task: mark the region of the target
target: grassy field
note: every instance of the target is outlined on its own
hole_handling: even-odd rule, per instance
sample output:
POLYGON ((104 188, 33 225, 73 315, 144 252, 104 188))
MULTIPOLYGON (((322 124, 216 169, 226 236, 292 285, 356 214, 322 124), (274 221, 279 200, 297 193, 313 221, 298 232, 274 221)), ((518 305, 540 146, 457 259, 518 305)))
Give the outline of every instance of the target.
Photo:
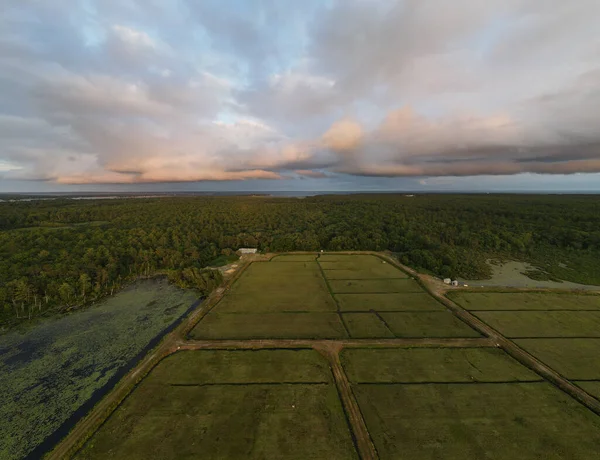
POLYGON ((560 339, 521 339, 515 340, 515 343, 558 372, 567 378, 575 380, 581 379, 585 380, 594 379, 600 380, 600 339, 578 339, 562 338, 560 339))
POLYGON ((575 383, 586 391, 593 396, 600 400, 600 381, 592 381, 584 382, 586 381, 582 382, 575 382, 575 383))
POLYGON ((416 338, 423 337, 479 337, 480 334, 449 312, 445 311, 441 312, 424 312, 420 313, 408 312, 383 312, 380 314, 388 326, 397 337, 412 337, 416 338))
POLYGON ((469 292, 450 292, 447 296, 467 310, 600 310, 600 295, 595 295, 558 294, 552 293, 505 293, 483 292, 479 293, 469 292))
POLYGON ((197 351, 178 354, 162 363, 144 380, 88 442, 76 458, 87 459, 122 458, 133 459, 161 458, 233 458, 264 459, 353 459, 357 458, 344 414, 334 385, 329 384, 331 377, 326 361, 312 350, 299 351, 264 350, 260 351, 197 351))
POLYGON ((328 290, 326 283, 316 262, 295 262, 287 263, 255 262, 243 273, 217 307, 219 312, 243 312, 248 313, 277 312, 336 311, 337 307, 328 290))
MULTIPOLYGON (((163 360, 108 419, 79 453, 79 458, 148 458, 357 459, 346 416, 359 411, 343 411, 338 394, 349 396, 335 386, 329 362, 315 350, 238 350, 222 351, 211 350, 178 352, 163 360)), ((381 459, 531 459, 594 458, 600 448, 600 418, 498 348, 343 348, 339 357, 381 459)), ((218 303, 192 330, 191 340, 296 339, 474 338, 482 336, 422 289, 419 283, 377 257, 365 255, 278 255, 269 262, 253 262, 218 303)), ((516 343, 599 398, 600 394, 600 297, 542 293, 519 293, 453 292, 450 297, 508 337, 599 337, 595 339, 516 339, 516 343)))
POLYGON ((392 338, 395 336, 378 317, 375 313, 345 313, 343 316, 344 321, 352 338, 392 338))
POLYGON ((503 334, 508 337, 515 338, 538 337, 600 337, 600 311, 480 311, 475 313, 478 317, 503 334))
POLYGON ((396 349, 344 349, 341 354, 341 360, 351 383, 403 383, 492 382, 541 381, 541 377, 520 364, 500 349, 486 348, 400 348, 396 349))
POLYGON ((368 311, 372 310, 381 311, 446 311, 445 307, 424 291, 419 293, 411 293, 371 294, 363 294, 359 293, 351 294, 336 294, 335 297, 339 305, 341 311, 368 311))
POLYGON ((363 279, 408 278, 408 275, 385 261, 373 256, 349 256, 347 260, 333 261, 322 260, 324 256, 319 259, 319 263, 325 272, 327 279, 363 279))
POLYGON ((327 362, 323 357, 313 350, 231 350, 181 351, 167 357, 152 372, 149 378, 155 382, 166 382, 179 385, 192 384, 219 384, 252 383, 290 382, 301 383, 332 383, 332 376, 327 362))
POLYGON ((217 310, 208 314, 190 333, 190 339, 225 339, 280 338, 342 338, 347 337, 344 327, 338 314, 334 313, 274 313, 252 314, 218 313, 218 305, 217 310))
POLYGON ((532 383, 485 383, 397 384, 355 385, 355 393, 381 460, 401 459, 420 460, 440 459, 449 460, 480 459, 506 460, 523 459, 597 459, 600 442, 600 418, 592 412, 547 382, 532 383))
POLYGON ((349 264, 354 265, 364 265, 368 264, 372 265, 376 263, 381 263, 382 259, 378 257, 372 255, 364 254, 330 254, 321 254, 319 257, 319 263, 330 262, 340 262, 349 264))
POLYGON ((292 254, 288 255, 283 254, 285 255, 280 255, 276 256, 271 259, 272 262, 306 262, 315 261, 318 256, 314 254, 302 255, 296 255, 292 254))
MULTIPOLYGON (((0 336, 0 459, 21 459, 63 427, 63 431, 84 414, 74 415, 82 408, 94 403, 94 392, 106 389, 115 383, 111 380, 127 367, 148 344, 187 310, 197 298, 193 291, 184 291, 168 284, 165 280, 145 280, 128 287, 114 296, 77 313, 48 320, 24 332, 12 332, 0 336), (69 423, 70 416, 75 420, 69 423)), ((34 454, 32 458, 40 458, 42 454, 34 454)))
POLYGON ((420 285, 414 279, 381 279, 377 280, 373 279, 365 280, 342 280, 336 279, 328 281, 333 293, 337 294, 346 293, 411 293, 424 292, 420 285))

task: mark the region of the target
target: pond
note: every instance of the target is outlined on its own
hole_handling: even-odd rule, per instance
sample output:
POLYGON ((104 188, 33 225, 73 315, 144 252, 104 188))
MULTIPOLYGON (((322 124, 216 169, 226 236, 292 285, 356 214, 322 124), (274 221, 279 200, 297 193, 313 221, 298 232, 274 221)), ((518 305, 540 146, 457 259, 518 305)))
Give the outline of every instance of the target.
POLYGON ((472 287, 496 287, 535 288, 565 289, 568 290, 600 290, 600 286, 586 285, 566 281, 538 280, 534 280, 524 274, 527 272, 540 269, 526 262, 512 261, 507 261, 503 263, 494 263, 490 260, 486 261, 491 266, 492 275, 490 279, 484 280, 469 280, 459 279, 459 281, 472 287))
POLYGON ((24 332, 12 331, 0 336, 0 459, 39 458, 65 436, 79 419, 130 370, 147 351, 155 346, 165 334, 176 326, 186 313, 199 304, 196 293, 171 286, 163 279, 139 281, 110 298, 82 311, 48 320, 24 332))

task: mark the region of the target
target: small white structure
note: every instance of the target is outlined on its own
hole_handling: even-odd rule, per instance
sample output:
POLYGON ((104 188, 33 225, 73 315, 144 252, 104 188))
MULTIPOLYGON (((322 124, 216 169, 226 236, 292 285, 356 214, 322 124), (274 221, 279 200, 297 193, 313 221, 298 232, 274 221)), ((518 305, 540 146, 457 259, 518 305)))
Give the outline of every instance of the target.
POLYGON ((255 248, 240 248, 239 251, 242 254, 255 254, 257 253, 257 249, 255 248))
POLYGON ((457 280, 453 280, 452 282, 452 286, 457 287, 459 284, 457 280))
POLYGON ((450 285, 451 284, 451 280, 450 278, 446 278, 443 280, 444 284, 450 285))

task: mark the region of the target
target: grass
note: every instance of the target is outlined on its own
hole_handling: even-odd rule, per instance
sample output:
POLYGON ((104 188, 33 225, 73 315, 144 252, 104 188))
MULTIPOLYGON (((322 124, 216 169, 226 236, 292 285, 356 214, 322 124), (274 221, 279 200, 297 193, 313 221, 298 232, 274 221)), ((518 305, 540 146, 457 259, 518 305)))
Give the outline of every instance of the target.
POLYGON ((402 293, 380 294, 336 294, 336 299, 339 305, 341 311, 367 311, 371 310, 382 311, 446 311, 445 307, 428 294, 423 292, 418 293, 402 293))
POLYGON ((555 370, 568 379, 581 379, 585 380, 592 379, 600 379, 600 339, 521 339, 515 341, 518 345, 555 370))
POLYGON ((186 352, 176 355, 177 362, 164 361, 134 391, 87 443, 77 457, 83 459, 123 458, 132 459, 161 458, 237 458, 260 459, 268 458, 287 459, 357 459, 356 453, 334 384, 308 384, 303 371, 308 370, 314 378, 329 381, 331 377, 326 361, 313 351, 287 352, 267 350, 262 351, 207 352, 203 351, 186 352), (211 368, 205 372, 184 375, 188 369, 196 370, 207 365, 211 368), (231 384, 234 374, 241 380, 242 384, 231 384), (229 382, 222 384, 205 384, 208 382, 229 382), (274 382, 267 384, 262 382, 275 378, 274 382), (229 369, 240 365, 244 370, 229 369), (186 385, 177 383, 183 377, 186 385))
POLYGON ((274 256, 271 260, 271 262, 306 262, 315 261, 317 257, 315 254, 301 255, 297 255, 291 254, 289 255, 280 255, 274 256))
POLYGON ((559 294, 551 293, 510 293, 482 292, 478 293, 466 292, 451 292, 447 296, 467 310, 559 310, 563 309, 568 310, 600 310, 600 295, 594 295, 559 294))
POLYGON ((372 279, 368 280, 341 280, 337 279, 328 281, 334 294, 350 293, 399 293, 424 292, 418 283, 412 279, 384 279, 376 280, 372 279))
POLYGON ((565 458, 590 459, 597 458, 600 441, 600 417, 548 383, 531 383, 421 384, 355 385, 355 392, 367 425, 381 460, 396 459, 426 460, 435 459, 453 460, 474 459, 504 460, 521 459, 561 460, 565 458))
POLYGON ((600 337, 600 311, 480 311, 475 313, 479 318, 508 337, 515 338, 540 337, 600 337))
POLYGON ((405 312, 382 312, 380 315, 384 320, 395 335, 399 337, 423 338, 428 337, 437 338, 480 337, 480 334, 449 312, 445 311, 443 312, 425 312, 421 313, 405 312))
POLYGON ((360 270, 342 269, 326 269, 323 267, 325 274, 328 280, 363 279, 407 279, 408 277, 398 270, 389 265, 385 265, 374 269, 364 269, 360 270))
POLYGON ((352 338, 392 338, 395 336, 378 317, 375 313, 345 313, 343 315, 344 321, 352 338))
POLYGON ((248 313, 326 311, 336 311, 337 307, 329 292, 325 281, 316 262, 273 263, 269 262, 258 262, 252 264, 233 285, 229 292, 216 307, 217 312, 241 312, 248 313))
POLYGON ((351 382, 356 383, 415 383, 486 382, 541 381, 541 377, 520 364, 501 350, 492 348, 399 348, 397 349, 344 349, 341 354, 341 361, 351 382))
POLYGON ((408 278, 408 275, 390 264, 374 256, 347 256, 346 259, 338 261, 330 261, 324 260, 324 257, 319 258, 319 262, 325 273, 328 279, 366 279, 389 278, 408 278))
POLYGON ((191 339, 252 339, 277 338, 284 339, 299 338, 306 339, 343 338, 347 335, 338 313, 279 313, 245 314, 211 312, 190 332, 191 339))
POLYGON ((312 383, 332 383, 332 377, 328 363, 320 354, 313 350, 308 349, 300 350, 281 350, 222 350, 180 351, 164 359, 150 374, 149 379, 155 383, 166 383, 178 385, 201 384, 268 383, 277 382, 312 383))
POLYGON ((41 444, 82 407, 90 402, 94 392, 99 391, 159 334, 185 312, 196 299, 196 294, 169 285, 163 280, 145 280, 133 285, 98 304, 73 314, 47 320, 24 333, 12 332, 0 336, 0 440, 0 459, 23 458, 41 444))
POLYGON ((369 264, 380 263, 381 259, 375 256, 367 254, 336 254, 331 253, 327 254, 323 254, 319 256, 319 263, 328 262, 341 262, 351 264, 369 264))
POLYGON ((213 260, 209 263, 209 266, 216 267, 221 267, 226 265, 231 264, 239 260, 239 256, 236 254, 232 254, 228 256, 225 255, 221 255, 213 260))
POLYGON ((575 383, 590 394, 600 400, 600 381, 592 381, 588 382, 573 382, 575 383))

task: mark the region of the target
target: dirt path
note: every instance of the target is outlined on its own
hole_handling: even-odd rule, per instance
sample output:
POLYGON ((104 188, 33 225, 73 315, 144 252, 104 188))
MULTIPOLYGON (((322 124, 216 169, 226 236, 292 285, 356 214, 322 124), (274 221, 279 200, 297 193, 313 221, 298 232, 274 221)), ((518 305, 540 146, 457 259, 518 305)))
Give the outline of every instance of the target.
POLYGON ((228 349, 274 349, 281 348, 285 349, 304 348, 324 349, 333 347, 340 350, 344 348, 387 348, 406 347, 453 348, 496 347, 494 341, 488 338, 472 338, 438 339, 427 338, 423 339, 403 338, 395 338, 393 339, 343 339, 327 340, 295 339, 262 339, 240 340, 179 340, 175 344, 179 350, 228 349))
POLYGON ((379 458, 375 447, 370 436, 363 417, 339 358, 339 352, 341 347, 332 346, 328 344, 329 346, 315 348, 328 359, 334 378, 335 382, 344 410, 349 423, 352 435, 361 460, 375 460, 379 458))

